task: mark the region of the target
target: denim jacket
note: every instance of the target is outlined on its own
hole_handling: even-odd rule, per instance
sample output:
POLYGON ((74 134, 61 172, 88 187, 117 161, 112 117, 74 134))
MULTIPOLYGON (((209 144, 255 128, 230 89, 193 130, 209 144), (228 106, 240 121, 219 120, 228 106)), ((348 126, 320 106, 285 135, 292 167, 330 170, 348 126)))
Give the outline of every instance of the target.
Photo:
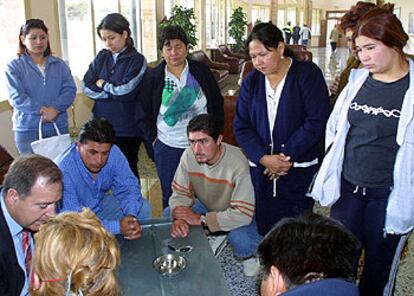
MULTIPOLYGON (((41 116, 40 111, 41 107, 53 107, 59 111, 59 113, 55 121, 60 129, 68 126, 68 118, 66 110, 74 101, 76 94, 76 86, 69 68, 62 59, 52 56, 47 56, 45 67, 45 75, 44 77, 27 52, 9 63, 6 70, 7 84, 9 96, 8 100, 13 109, 13 131, 31 131, 38 130, 39 122, 41 116)), ((46 130, 54 130, 52 123, 46 123, 44 126, 46 130)))
MULTIPOLYGON (((397 130, 396 141, 399 146, 394 166, 393 173, 394 184, 390 194, 386 211, 386 216, 384 228, 384 233, 397 234, 406 234, 414 228, 414 62, 408 59, 409 65, 409 87, 404 97, 402 108, 397 130)), ((351 103, 370 73, 364 69, 354 69, 351 72, 348 84, 341 93, 327 124, 325 148, 331 147, 326 155, 319 171, 315 179, 309 195, 324 206, 332 205, 340 198, 340 184, 343 164, 345 145, 346 139, 350 125, 347 119, 349 107, 351 103)))

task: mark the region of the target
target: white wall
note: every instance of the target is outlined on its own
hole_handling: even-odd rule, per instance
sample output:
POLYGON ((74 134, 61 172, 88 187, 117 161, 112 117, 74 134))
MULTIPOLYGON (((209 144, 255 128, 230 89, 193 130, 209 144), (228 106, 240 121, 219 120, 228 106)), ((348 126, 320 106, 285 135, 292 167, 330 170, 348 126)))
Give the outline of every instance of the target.
MULTIPOLYGON (((313 0, 312 3, 313 3, 312 7, 322 9, 326 11, 327 10, 347 10, 358 1, 342 0, 313 0)), ((370 1, 366 0, 366 2, 372 2, 374 1, 370 1)))
MULTIPOLYGON (((408 21, 409 13, 414 13, 414 1, 410 0, 393 0, 395 1, 390 1, 395 4, 394 8, 396 8, 400 7, 401 9, 401 14, 400 19, 406 32, 408 32, 408 21)), ((407 46, 405 49, 406 53, 414 54, 414 35, 411 35, 407 46)))
MULTIPOLYGON (((58 15, 57 0, 25 0, 26 10, 26 18, 39 18, 43 19, 48 27, 52 51, 55 55, 59 56, 60 52, 60 37, 58 19, 58 15)), ((11 120, 12 114, 12 109, 6 100, 0 103, 0 144, 6 148, 15 158, 19 155, 15 146, 11 120)), ((75 109, 75 116, 77 128, 78 128, 84 123, 91 118, 91 109, 93 105, 93 101, 78 92, 77 96, 74 103, 75 109)), ((69 112, 69 124, 72 129, 73 126, 72 113, 70 107, 69 112)))

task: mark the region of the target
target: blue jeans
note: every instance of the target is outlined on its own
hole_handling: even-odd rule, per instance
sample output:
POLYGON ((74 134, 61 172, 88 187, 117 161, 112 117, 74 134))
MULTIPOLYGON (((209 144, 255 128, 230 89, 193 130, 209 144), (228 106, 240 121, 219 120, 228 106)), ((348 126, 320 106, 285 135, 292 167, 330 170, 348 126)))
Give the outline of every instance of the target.
MULTIPOLYGON (((118 200, 111 195, 107 195, 100 203, 100 210, 96 214, 100 220, 119 220, 125 216, 121 208, 118 200)), ((143 198, 143 204, 141 210, 134 215, 140 220, 144 220, 152 218, 152 211, 150 203, 147 199, 143 198)))
MULTIPOLYGON (((39 132, 37 131, 15 131, 14 133, 16 146, 20 155, 30 154, 34 154, 30 144, 35 141, 39 139, 39 132)), ((45 130, 43 127, 42 132, 43 139, 44 138, 46 138, 57 135, 55 130, 45 130)), ((68 127, 59 127, 61 134, 67 133, 69 132, 68 127)))
POLYGON ((168 201, 172 193, 171 185, 174 178, 175 173, 180 161, 182 155, 185 149, 171 147, 165 144, 157 139, 153 147, 154 149, 154 159, 156 166, 161 185, 162 193, 163 208, 168 207, 168 201))
MULTIPOLYGON (((257 248, 263 237, 257 233, 257 227, 255 218, 253 218, 251 224, 239 227, 228 232, 227 238, 230 244, 232 245, 234 254, 237 257, 245 258, 250 257, 256 255, 257 248)), ((197 198, 196 201, 192 208, 192 212, 199 214, 205 214, 209 211, 207 207, 200 201, 197 198)), ((164 217, 171 217, 171 212, 169 207, 164 210, 164 217)))

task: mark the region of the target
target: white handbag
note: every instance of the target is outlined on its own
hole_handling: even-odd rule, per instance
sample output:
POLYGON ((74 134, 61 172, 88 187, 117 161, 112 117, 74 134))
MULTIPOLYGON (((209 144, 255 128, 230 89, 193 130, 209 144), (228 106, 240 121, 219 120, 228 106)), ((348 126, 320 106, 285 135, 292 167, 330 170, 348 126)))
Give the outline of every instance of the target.
POLYGON ((47 137, 49 138, 43 138, 42 133, 42 122, 40 119, 39 124, 39 139, 31 143, 31 146, 34 153, 45 156, 53 160, 55 158, 63 151, 70 146, 71 142, 70 135, 68 134, 61 134, 60 131, 55 122, 52 122, 56 132, 58 136, 47 137))

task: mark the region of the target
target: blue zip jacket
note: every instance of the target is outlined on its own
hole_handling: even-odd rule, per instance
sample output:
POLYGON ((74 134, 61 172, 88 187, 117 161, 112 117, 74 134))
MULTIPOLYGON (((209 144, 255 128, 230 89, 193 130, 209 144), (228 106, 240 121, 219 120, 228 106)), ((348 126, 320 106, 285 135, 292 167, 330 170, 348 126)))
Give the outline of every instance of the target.
POLYGON ((95 118, 105 118, 111 122, 115 131, 117 137, 142 137, 140 131, 137 127, 137 122, 135 114, 137 101, 140 95, 140 84, 147 67, 147 63, 145 57, 139 53, 132 47, 121 52, 114 63, 112 52, 106 49, 101 50, 91 64, 83 79, 83 90, 84 94, 94 100, 95 104, 92 111, 95 118), (102 88, 96 87, 96 81, 100 79, 106 80, 102 88))
POLYGON ((276 120, 272 136, 270 130, 267 111, 265 80, 265 76, 255 69, 243 80, 236 106, 236 115, 233 126, 236 140, 247 155, 248 159, 257 165, 262 157, 267 154, 276 154, 283 153, 291 157, 292 162, 305 162, 310 161, 318 157, 318 144, 325 130, 325 125, 328 117, 329 103, 327 87, 320 69, 313 62, 301 62, 293 60, 291 67, 288 71, 278 107, 276 120))
MULTIPOLYGON (((53 107, 60 112, 55 121, 60 129, 68 127, 68 122, 67 109, 74 101, 76 94, 76 86, 69 68, 64 61, 56 57, 49 55, 46 60, 45 71, 45 78, 42 74, 29 55, 26 53, 11 61, 8 65, 6 72, 6 79, 9 95, 9 102, 13 108, 13 131, 31 131, 38 130, 38 126, 40 118, 40 111, 41 107, 53 107)), ((46 123, 42 126, 44 130, 54 130, 52 123, 46 123)))
POLYGON ((327 295, 332 296, 358 296, 359 292, 357 287, 354 283, 346 281, 342 279, 338 278, 330 278, 322 280, 304 284, 296 287, 286 292, 281 294, 281 296, 302 296, 300 295, 313 296, 327 295))

